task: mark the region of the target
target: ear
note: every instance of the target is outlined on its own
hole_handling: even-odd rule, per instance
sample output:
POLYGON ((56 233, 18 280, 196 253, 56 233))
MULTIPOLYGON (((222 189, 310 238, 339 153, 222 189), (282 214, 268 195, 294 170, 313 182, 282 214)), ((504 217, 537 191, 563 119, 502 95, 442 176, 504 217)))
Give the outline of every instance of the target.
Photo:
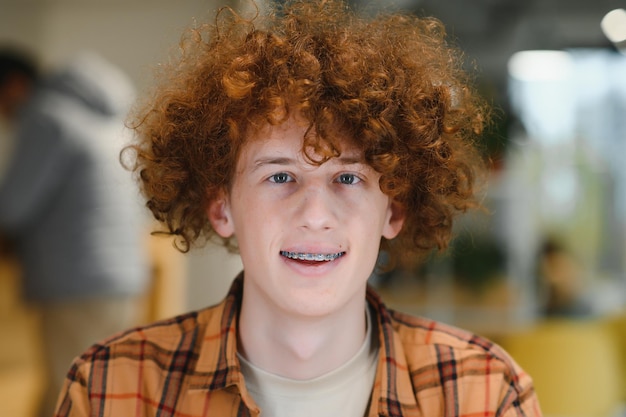
POLYGON ((220 237, 227 238, 233 236, 234 232, 234 225, 230 209, 229 199, 225 192, 220 192, 217 198, 213 199, 209 204, 207 211, 208 218, 213 228, 220 237))
POLYGON ((387 217, 382 232, 382 236, 389 240, 395 238, 400 232, 404 223, 406 216, 406 212, 405 208, 401 204, 394 200, 392 200, 389 204, 387 211, 387 217))

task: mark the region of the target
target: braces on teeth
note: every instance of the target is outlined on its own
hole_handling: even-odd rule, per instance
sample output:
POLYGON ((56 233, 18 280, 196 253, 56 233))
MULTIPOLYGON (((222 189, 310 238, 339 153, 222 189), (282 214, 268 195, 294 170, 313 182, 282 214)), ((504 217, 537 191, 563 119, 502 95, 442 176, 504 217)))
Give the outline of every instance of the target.
POLYGON ((293 259, 311 261, 316 261, 320 262, 325 261, 331 261, 343 256, 344 252, 329 254, 324 254, 302 253, 296 252, 280 251, 280 255, 293 259))

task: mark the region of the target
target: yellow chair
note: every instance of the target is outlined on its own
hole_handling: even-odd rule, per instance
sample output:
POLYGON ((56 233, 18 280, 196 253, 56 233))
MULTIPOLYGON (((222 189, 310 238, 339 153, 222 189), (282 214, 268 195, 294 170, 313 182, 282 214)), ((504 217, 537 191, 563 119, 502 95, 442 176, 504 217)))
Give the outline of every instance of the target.
POLYGON ((500 343, 533 378, 537 394, 543 411, 546 416, 572 417, 608 417, 615 414, 622 402, 622 389, 621 360, 614 335, 604 320, 582 320, 552 319, 540 323, 529 329, 504 336, 500 339, 500 343))
POLYGON ((174 247, 172 238, 159 235, 148 235, 146 244, 151 268, 151 282, 143 301, 144 305, 144 313, 137 324, 146 324, 165 318, 169 318, 187 311, 186 303, 187 279, 187 257, 174 247))
POLYGON ((626 403, 626 312, 621 312, 621 313, 610 316, 607 320, 608 327, 613 334, 617 341, 618 350, 621 361, 621 369, 620 367, 622 382, 622 400, 625 405, 626 403))
POLYGON ((23 303, 21 299, 19 280, 20 276, 20 267, 14 258, 0 252, 0 417, 33 417, 38 409, 39 400, 43 392, 45 380, 41 365, 39 330, 39 316, 33 309, 23 303))

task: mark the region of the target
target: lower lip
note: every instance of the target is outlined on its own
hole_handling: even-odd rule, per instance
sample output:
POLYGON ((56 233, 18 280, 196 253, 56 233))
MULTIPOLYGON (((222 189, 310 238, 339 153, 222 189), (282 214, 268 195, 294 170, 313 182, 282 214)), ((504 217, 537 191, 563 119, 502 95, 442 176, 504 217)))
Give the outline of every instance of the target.
POLYGON ((281 255, 283 262, 292 269, 301 275, 312 276, 321 276, 327 273, 337 267, 346 255, 343 255, 331 261, 321 261, 317 262, 313 261, 304 261, 292 259, 281 255))

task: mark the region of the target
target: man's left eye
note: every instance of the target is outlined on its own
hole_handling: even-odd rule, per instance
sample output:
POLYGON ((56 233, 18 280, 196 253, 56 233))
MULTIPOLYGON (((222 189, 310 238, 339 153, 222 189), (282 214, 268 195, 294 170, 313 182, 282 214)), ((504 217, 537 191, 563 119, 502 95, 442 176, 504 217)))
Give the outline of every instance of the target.
POLYGON ((348 185, 353 185, 361 181, 360 178, 353 174, 347 173, 345 173, 340 175, 337 179, 337 182, 348 185))

